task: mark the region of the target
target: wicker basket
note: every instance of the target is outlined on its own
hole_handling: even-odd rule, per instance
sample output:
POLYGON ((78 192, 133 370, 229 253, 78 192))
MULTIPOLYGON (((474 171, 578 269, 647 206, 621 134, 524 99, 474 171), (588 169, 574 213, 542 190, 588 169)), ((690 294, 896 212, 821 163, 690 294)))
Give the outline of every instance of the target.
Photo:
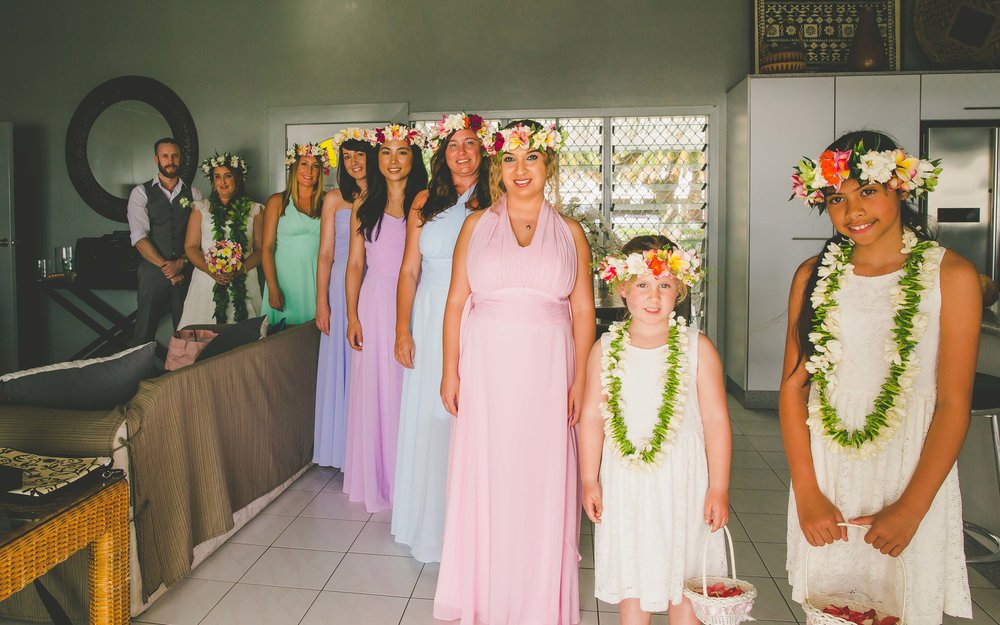
POLYGON ((756 588, 748 582, 737 579, 733 541, 728 528, 724 526, 725 537, 728 545, 731 577, 723 577, 707 576, 707 555, 711 534, 706 538, 703 554, 702 577, 686 580, 684 594, 691 602, 696 616, 704 625, 737 625, 743 621, 754 620, 749 616, 757 592, 756 588), (741 588, 743 594, 732 597, 710 597, 707 590, 708 586, 716 583, 723 583, 741 588))
MULTIPOLYGON (((857 594, 847 596, 837 595, 810 595, 808 584, 809 564, 809 554, 813 549, 807 549, 805 562, 804 589, 805 598, 802 607, 806 615, 806 625, 854 625, 851 621, 823 612, 825 608, 832 605, 837 606, 845 606, 856 611, 865 612, 873 608, 870 604, 870 599, 857 594)), ((897 558, 903 584, 903 603, 898 625, 906 625, 903 616, 906 611, 906 569, 902 558, 897 558)), ((839 523, 843 527, 869 530, 870 526, 839 523)), ((876 609, 876 615, 878 619, 884 618, 888 614, 876 609)))
POLYGON ((918 0, 914 14, 915 33, 920 46, 931 60, 938 66, 954 68, 997 67, 1000 63, 1000 0, 918 0))

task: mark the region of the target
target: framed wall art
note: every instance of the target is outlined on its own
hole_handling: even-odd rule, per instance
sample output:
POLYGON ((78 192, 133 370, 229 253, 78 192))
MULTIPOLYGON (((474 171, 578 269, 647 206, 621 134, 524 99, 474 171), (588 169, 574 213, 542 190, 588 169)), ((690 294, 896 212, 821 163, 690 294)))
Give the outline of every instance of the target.
POLYGON ((869 6, 873 11, 884 45, 889 69, 897 72, 900 68, 899 30, 900 0, 755 0, 755 72, 760 73, 762 64, 775 54, 795 50, 804 54, 805 72, 833 72, 844 71, 859 19, 869 6))

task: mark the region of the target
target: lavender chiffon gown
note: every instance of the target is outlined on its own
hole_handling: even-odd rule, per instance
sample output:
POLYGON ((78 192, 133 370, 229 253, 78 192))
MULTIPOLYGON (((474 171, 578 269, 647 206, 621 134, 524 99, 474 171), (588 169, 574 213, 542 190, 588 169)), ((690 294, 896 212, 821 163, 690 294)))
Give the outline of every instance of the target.
POLYGON ((364 502, 367 511, 373 513, 389 508, 392 500, 403 368, 394 358, 396 307, 396 289, 405 241, 405 220, 386 214, 373 234, 373 241, 365 241, 367 270, 359 294, 358 315, 362 330, 363 349, 352 354, 348 400, 347 439, 344 466, 344 491, 352 502, 364 502))
POLYGON ((350 237, 351 209, 340 209, 334 214, 335 234, 334 256, 330 275, 328 299, 330 308, 330 335, 321 334, 318 362, 316 408, 313 462, 319 465, 341 468, 344 462, 346 439, 348 388, 350 377, 349 373, 352 351, 346 340, 346 314, 345 279, 350 237))

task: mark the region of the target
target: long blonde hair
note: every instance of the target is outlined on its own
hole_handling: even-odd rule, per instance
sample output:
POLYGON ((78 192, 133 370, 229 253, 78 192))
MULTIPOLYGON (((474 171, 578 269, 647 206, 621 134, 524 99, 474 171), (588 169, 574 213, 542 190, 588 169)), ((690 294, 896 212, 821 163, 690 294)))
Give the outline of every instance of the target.
MULTIPOLYGON (((561 211, 561 198, 559 190, 559 155, 551 150, 539 150, 545 160, 546 170, 546 181, 545 198, 557 211, 561 211)), ((503 153, 491 158, 489 170, 489 187, 492 205, 496 205, 500 197, 507 192, 502 176, 502 161, 503 153)))
MULTIPOLYGON (((302 155, 296 157, 295 161, 289 166, 286 178, 286 186, 282 194, 281 216, 285 215, 285 210, 290 198, 297 208, 299 199, 298 194, 298 184, 296 178, 297 168, 300 162, 302 155)), ((324 186, 324 169, 320 162, 318 177, 314 185, 314 190, 310 202, 308 216, 314 219, 320 218, 320 208, 324 194, 323 190, 324 186)))

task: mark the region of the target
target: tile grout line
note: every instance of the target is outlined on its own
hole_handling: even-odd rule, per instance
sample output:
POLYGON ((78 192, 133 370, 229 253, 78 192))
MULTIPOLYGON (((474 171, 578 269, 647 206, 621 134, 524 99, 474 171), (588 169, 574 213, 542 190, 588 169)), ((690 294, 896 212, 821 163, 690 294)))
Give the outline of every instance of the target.
MULTIPOLYGON (((254 560, 254 561, 240 577, 236 582, 233 582, 231 588, 225 593, 219 599, 206 613, 204 617, 203 617, 198 621, 198 625, 200 625, 205 622, 205 621, 214 609, 216 609, 219 605, 225 598, 231 592, 235 589, 238 584, 239 586, 239 581, 244 578, 246 574, 253 566, 253 565, 257 563, 264 554, 270 549, 273 544, 274 541, 277 540, 277 536, 274 540, 272 540, 271 544, 267 545, 264 550, 257 559, 254 560)), ((313 501, 320 491, 316 491, 318 492, 313 492, 313 497, 307 502, 305 506, 303 506, 303 510, 313 501)), ((284 490, 279 497, 292 490, 290 487, 284 490)), ((228 538, 225 543, 222 544, 228 544, 229 540, 228 538)), ((296 514, 294 518, 298 519, 298 514, 296 514)), ((310 492, 308 491, 296 491, 299 492, 310 492)), ((331 481, 335 475, 330 477, 331 481)), ((312 604, 310 604, 310 609, 312 606, 312 604)), ((249 524, 249 520, 248 523, 246 524, 249 524)), ((244 527, 246 526, 245 524, 244 527)), ((238 543, 233 543, 236 544, 238 543)), ((339 562, 338 565, 339 567, 339 562)), ((301 618, 300 621, 301 623, 301 618)))

